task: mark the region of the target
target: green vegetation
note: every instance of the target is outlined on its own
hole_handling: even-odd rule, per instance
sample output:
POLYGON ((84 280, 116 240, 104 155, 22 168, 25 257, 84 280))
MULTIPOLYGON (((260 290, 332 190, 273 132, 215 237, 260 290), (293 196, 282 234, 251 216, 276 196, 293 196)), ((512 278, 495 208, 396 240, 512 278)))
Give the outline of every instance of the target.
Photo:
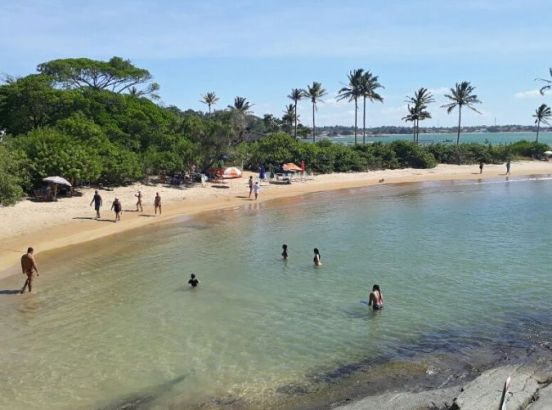
MULTIPOLYGON (((546 145, 522 141, 514 144, 497 146, 474 144, 421 146, 413 142, 400 141, 350 146, 334 144, 327 140, 316 142, 315 115, 316 105, 327 91, 316 81, 307 90, 293 89, 289 96, 293 103, 287 106, 280 120, 269 113, 261 119, 251 114, 252 104, 243 97, 235 97, 234 104, 223 110, 211 110, 219 99, 212 91, 201 97, 209 112, 182 111, 175 106, 163 107, 153 102, 159 88, 148 71, 116 56, 106 62, 82 58, 49 61, 38 66, 38 73, 21 78, 8 78, 0 88, 0 130, 6 129, 7 135, 0 136, 0 204, 8 206, 41 185, 43 177, 57 175, 67 178, 75 186, 87 184, 120 185, 130 183, 150 175, 188 172, 193 168, 204 172, 213 167, 232 164, 255 170, 261 166, 277 168, 283 163, 305 161, 308 171, 319 173, 359 171, 404 167, 429 168, 439 163, 476 163, 482 160, 496 163, 515 157, 537 157, 550 148, 546 145), (297 137, 307 137, 311 130, 298 123, 297 102, 308 97, 313 107, 313 143, 299 141, 297 137)), ((340 96, 355 103, 355 136, 358 130, 357 115, 359 97, 371 101, 384 101, 376 91, 381 87, 377 77, 360 69, 351 72, 348 86, 341 90, 340 96)), ((422 88, 409 100, 416 134, 419 130, 418 121, 429 117, 426 107, 432 101, 431 94, 422 88)), ((478 102, 469 83, 461 83, 459 91, 452 90, 459 98, 450 103, 450 110, 478 102)), ((537 126, 549 119, 544 108, 537 126)))
POLYGON ((539 134, 541 123, 543 124, 547 124, 548 125, 550 120, 552 117, 552 111, 550 107, 549 107, 545 104, 541 104, 536 110, 534 115, 533 116, 535 119, 535 124, 537 124, 536 136, 536 140, 534 140, 538 143, 539 134))

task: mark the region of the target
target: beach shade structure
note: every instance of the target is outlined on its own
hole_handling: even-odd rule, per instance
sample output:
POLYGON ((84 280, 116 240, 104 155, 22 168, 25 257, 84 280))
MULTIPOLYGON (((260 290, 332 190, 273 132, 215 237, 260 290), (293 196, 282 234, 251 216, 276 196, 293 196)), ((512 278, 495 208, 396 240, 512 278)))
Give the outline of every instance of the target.
POLYGON ((293 163, 287 163, 282 165, 282 167, 284 171, 289 172, 301 172, 302 170, 303 169, 299 166, 293 163))
POLYGON ((54 187, 53 192, 50 199, 55 201, 57 199, 58 185, 62 185, 70 187, 72 187, 72 184, 64 178, 57 176, 52 176, 44 178, 43 177, 43 181, 48 183, 54 187))
POLYGON ((552 156, 552 151, 545 151, 543 154, 547 156, 552 156))
POLYGON ((236 167, 229 167, 225 169, 223 173, 223 178, 225 179, 240 178, 242 175, 242 171, 236 167))

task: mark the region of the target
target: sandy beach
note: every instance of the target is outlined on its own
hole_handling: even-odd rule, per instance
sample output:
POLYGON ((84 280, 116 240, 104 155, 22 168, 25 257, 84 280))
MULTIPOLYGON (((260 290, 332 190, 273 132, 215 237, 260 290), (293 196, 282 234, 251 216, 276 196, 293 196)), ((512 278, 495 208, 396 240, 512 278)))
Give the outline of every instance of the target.
MULTIPOLYGON (((11 207, 0 208, 0 217, 3 222, 0 227, 0 278, 16 273, 18 259, 28 246, 33 246, 39 257, 41 252, 85 242, 150 224, 164 221, 177 216, 189 216, 203 212, 246 205, 252 202, 248 197, 247 178, 254 173, 245 172, 242 178, 226 180, 224 184, 207 183, 204 188, 199 184, 180 188, 158 185, 153 186, 140 184, 117 188, 112 191, 100 190, 104 203, 100 221, 94 220, 95 213, 90 203, 94 192, 94 188, 78 189, 82 196, 61 199, 56 202, 34 202, 25 200, 11 207), (114 223, 114 214, 109 209, 115 196, 121 200, 124 212, 120 223, 114 223), (153 201, 156 192, 160 193, 163 203, 163 216, 154 216, 153 201), (143 193, 144 212, 136 212, 134 196, 139 189, 143 193)), ((506 178, 505 165, 486 165, 483 174, 479 174, 478 165, 440 165, 432 169, 407 169, 375 171, 359 173, 338 173, 316 176, 312 179, 294 182, 290 185, 278 185, 263 183, 258 202, 324 191, 363 187, 378 184, 394 184, 415 182, 496 178, 506 178)), ((520 161, 512 164, 511 177, 552 174, 552 163, 540 161, 520 161)))

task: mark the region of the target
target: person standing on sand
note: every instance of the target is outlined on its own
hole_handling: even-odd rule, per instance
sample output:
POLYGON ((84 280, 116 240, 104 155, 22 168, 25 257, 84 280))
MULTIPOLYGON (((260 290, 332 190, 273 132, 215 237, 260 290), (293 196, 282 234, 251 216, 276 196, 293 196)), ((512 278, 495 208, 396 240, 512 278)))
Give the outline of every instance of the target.
POLYGON ((248 181, 249 191, 249 197, 248 197, 250 200, 251 196, 251 195, 253 191, 253 178, 254 177, 250 176, 248 181))
POLYGON ((135 197, 137 197, 136 210, 138 212, 143 212, 142 201, 142 194, 140 190, 139 189, 136 195, 135 193, 135 197))
POLYGON ((314 255, 313 262, 315 266, 321 266, 321 256, 319 251, 318 248, 314 248, 314 255))
POLYGON ((102 198, 99 194, 97 190, 95 190, 95 193, 92 200, 90 204, 90 207, 94 202, 94 206, 96 213, 96 219, 100 219, 100 209, 103 204, 102 198))
POLYGON ((287 248, 288 248, 287 244, 283 244, 282 247, 283 250, 281 255, 282 255, 283 260, 287 260, 288 258, 287 248))
POLYGON ((379 285, 375 284, 373 287, 372 291, 369 296, 369 299, 368 306, 372 306, 373 310, 379 310, 383 309, 383 296, 381 291, 379 285))
POLYGON ((259 193, 261 188, 259 184, 259 182, 255 182, 255 184, 253 186, 253 190, 255 198, 256 201, 259 193))
POLYGON ((115 213, 115 220, 114 222, 120 221, 121 220, 120 216, 122 212, 122 205, 118 198, 115 198, 112 204, 111 211, 112 209, 115 213))
POLYGON ((509 158, 506 163, 506 175, 509 175, 510 173, 511 164, 511 160, 509 158))
POLYGON ((155 215, 157 215, 157 211, 159 208, 159 213, 161 216, 161 198, 158 192, 157 191, 154 201, 154 207, 155 215))
POLYGON ((482 161, 481 160, 479 164, 480 174, 482 174, 484 165, 484 162, 482 161))
POLYGON ((38 268, 35 260, 33 255, 34 251, 33 247, 29 247, 26 254, 21 257, 21 266, 23 274, 27 275, 27 278, 23 287, 20 293, 23 294, 25 290, 27 286, 30 294, 32 291, 32 283, 35 271, 37 276, 39 276, 38 268))

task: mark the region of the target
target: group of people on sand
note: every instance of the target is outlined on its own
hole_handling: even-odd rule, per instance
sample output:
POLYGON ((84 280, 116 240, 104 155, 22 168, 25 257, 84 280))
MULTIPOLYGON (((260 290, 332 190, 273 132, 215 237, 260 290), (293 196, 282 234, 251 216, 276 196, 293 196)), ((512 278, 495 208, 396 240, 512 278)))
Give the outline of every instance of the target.
MULTIPOLYGON (((90 203, 91 207, 94 203, 94 208, 96 212, 96 219, 101 219, 100 212, 101 208, 103 205, 103 200, 101 196, 97 190, 96 190, 94 195, 90 203)), ((116 197, 113 201, 111 206, 111 210, 115 212, 115 222, 120 221, 123 210, 121 201, 116 197)), ((162 212, 161 197, 157 191, 154 201, 154 211, 156 216, 158 210, 160 216, 162 212)), ((137 199, 136 208, 136 212, 143 212, 142 200, 143 196, 140 190, 134 195, 137 199)))
MULTIPOLYGON (((383 295, 379 285, 375 284, 372 289, 372 291, 369 296, 368 305, 375 311, 383 309, 383 295)), ((321 260, 321 256, 320 252, 318 248, 314 248, 313 252, 314 252, 313 264, 318 267, 322 265, 321 260)), ((283 260, 288 260, 288 245, 283 243, 282 248, 282 253, 281 255, 283 260)))

